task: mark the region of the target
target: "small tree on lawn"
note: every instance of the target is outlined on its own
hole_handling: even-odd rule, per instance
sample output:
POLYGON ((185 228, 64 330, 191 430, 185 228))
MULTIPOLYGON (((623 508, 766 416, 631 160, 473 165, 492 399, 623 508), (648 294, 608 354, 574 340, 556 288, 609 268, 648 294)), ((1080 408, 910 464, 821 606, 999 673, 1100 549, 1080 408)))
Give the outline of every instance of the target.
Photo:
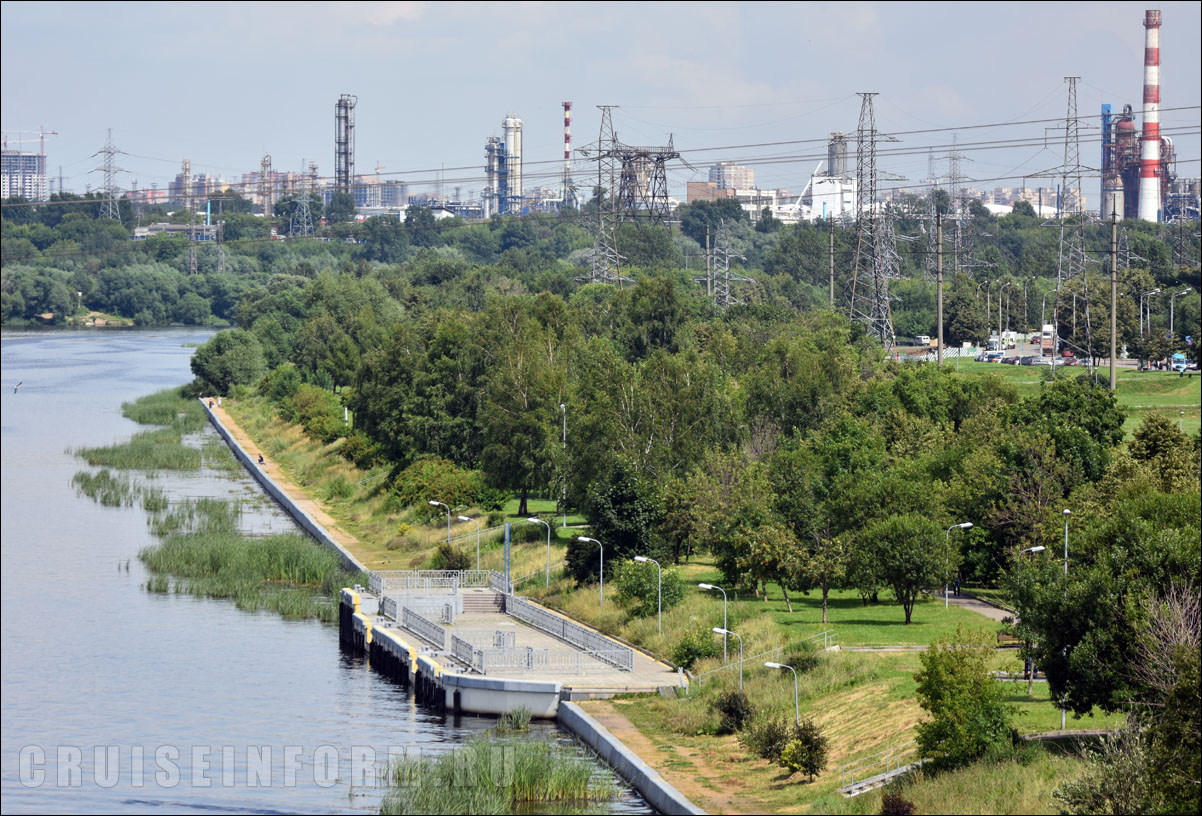
POLYGON ((919 754, 939 770, 963 766, 983 756, 988 750, 1009 745, 1012 739, 1009 708, 1003 703, 1000 687, 987 667, 994 650, 992 640, 985 631, 965 630, 962 625, 951 639, 940 639, 919 656, 922 668, 915 676, 919 704, 932 718, 917 726, 919 754))
POLYGON ((826 768, 829 741, 822 733, 820 728, 810 719, 801 722, 800 726, 794 729, 796 737, 786 747, 781 756, 781 764, 794 772, 801 771, 808 773, 811 783, 816 775, 826 768))
POLYGON ((910 623, 914 605, 921 593, 941 583, 948 567, 944 532, 935 521, 915 514, 893 515, 874 523, 862 534, 860 545, 869 552, 880 582, 888 586, 904 609, 906 625, 910 623))

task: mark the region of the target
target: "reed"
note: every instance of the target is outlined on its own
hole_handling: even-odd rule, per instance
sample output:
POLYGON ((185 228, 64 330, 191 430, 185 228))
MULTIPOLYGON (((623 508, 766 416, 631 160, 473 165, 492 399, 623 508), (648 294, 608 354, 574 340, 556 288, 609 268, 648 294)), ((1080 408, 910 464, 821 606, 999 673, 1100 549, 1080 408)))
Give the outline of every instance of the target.
POLYGON ((139 491, 130 478, 113 473, 105 468, 95 473, 80 470, 73 476, 72 483, 76 489, 77 495, 85 495, 104 506, 116 507, 131 506, 139 491))
POLYGON ((147 395, 136 400, 122 404, 122 415, 140 424, 168 426, 182 434, 193 433, 202 429, 208 419, 198 400, 182 397, 182 388, 173 388, 147 395))
POLYGON ((187 470, 200 468, 202 461, 201 452, 183 444, 181 433, 172 427, 134 434, 128 441, 105 446, 75 449, 71 452, 93 466, 111 467, 124 470, 137 469, 147 471, 164 470, 187 470))
POLYGON ((556 803, 559 809, 572 802, 589 803, 612 799, 617 790, 611 776, 595 774, 593 764, 571 751, 545 742, 484 736, 475 738, 458 748, 434 757, 406 758, 393 765, 390 774, 394 787, 382 803, 381 812, 388 814, 460 814, 475 813, 508 814, 538 803, 556 803))

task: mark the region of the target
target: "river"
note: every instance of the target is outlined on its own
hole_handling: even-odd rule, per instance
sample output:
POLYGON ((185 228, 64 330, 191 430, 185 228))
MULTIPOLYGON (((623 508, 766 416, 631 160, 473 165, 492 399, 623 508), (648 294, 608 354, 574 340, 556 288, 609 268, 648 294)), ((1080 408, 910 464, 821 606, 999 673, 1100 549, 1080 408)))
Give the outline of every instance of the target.
MULTIPOLYGON (((337 627, 313 621, 290 622, 273 613, 241 613, 231 602, 146 592, 138 551, 154 543, 141 508, 109 508, 75 495, 70 479, 85 466, 69 449, 124 440, 141 428, 120 415, 121 403, 190 380, 188 359, 210 330, 7 332, 2 335, 0 513, 2 605, 0 695, 3 812, 143 812, 148 810, 265 813, 376 812, 384 792, 374 773, 390 754, 442 750, 495 724, 488 718, 442 719, 414 705, 410 694, 339 651, 337 627)), ((291 520, 263 497, 246 473, 205 472, 157 475, 169 498, 234 495, 250 499, 254 509, 244 517, 251 533, 291 529, 291 520)), ((641 798, 624 785, 622 798, 607 805, 608 812, 649 812, 641 798)), ((535 724, 533 738, 567 740, 552 724, 535 724)))

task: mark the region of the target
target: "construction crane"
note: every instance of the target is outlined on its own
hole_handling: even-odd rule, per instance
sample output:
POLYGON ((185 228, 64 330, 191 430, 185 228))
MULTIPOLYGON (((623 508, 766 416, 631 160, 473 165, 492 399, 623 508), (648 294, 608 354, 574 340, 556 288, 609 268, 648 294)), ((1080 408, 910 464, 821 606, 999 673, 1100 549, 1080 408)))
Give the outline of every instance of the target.
MULTIPOLYGON (((26 131, 22 130, 5 132, 3 138, 3 149, 8 150, 8 133, 27 134, 39 134, 40 155, 45 156, 45 136, 50 135, 61 135, 56 131, 47 131, 41 126, 38 131, 26 131)), ((13 139, 14 143, 19 144, 31 141, 33 139, 13 139)))

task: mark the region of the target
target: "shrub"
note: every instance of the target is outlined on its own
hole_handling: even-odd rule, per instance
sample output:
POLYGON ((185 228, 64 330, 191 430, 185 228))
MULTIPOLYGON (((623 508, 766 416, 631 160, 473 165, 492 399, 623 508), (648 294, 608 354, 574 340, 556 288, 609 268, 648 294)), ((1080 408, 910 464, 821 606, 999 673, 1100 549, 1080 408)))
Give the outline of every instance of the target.
POLYGON ((969 764, 992 750, 1000 749, 1013 742, 1013 731, 1009 723, 1010 712, 1002 699, 1001 690, 989 670, 988 662, 993 652, 992 640, 982 631, 966 631, 961 625, 953 638, 936 641, 930 649, 919 654, 922 669, 915 675, 919 705, 931 715, 931 719, 917 726, 917 740, 921 757, 930 761, 934 769, 950 769, 969 764))
POLYGON ((915 812, 915 804, 904 797, 896 785, 887 785, 882 793, 881 810, 882 816, 909 816, 915 812))
POLYGON ((315 386, 306 384, 300 386, 289 401, 295 420, 303 426, 306 434, 312 438, 327 444, 339 438, 345 431, 342 405, 337 396, 330 392, 315 386))
POLYGON ((447 460, 431 457, 424 457, 416 460, 393 478, 391 488, 402 506, 425 505, 432 499, 443 502, 453 507, 474 505, 483 487, 483 478, 479 471, 464 469, 447 460))
POLYGON ((785 654, 780 662, 793 667, 800 675, 811 671, 818 666, 821 661, 817 648, 811 643, 805 642, 791 647, 785 654))
POLYGON ((431 561, 431 568, 437 570, 466 570, 472 568, 472 560, 465 551, 446 542, 442 542, 438 547, 431 561))
POLYGON ((786 747, 797 738, 796 726, 783 717, 763 717, 753 720, 738 738, 740 745, 751 754, 774 763, 779 762, 786 747))
POLYGON ((743 729, 754 715, 754 710, 747 695, 741 690, 729 690, 720 693, 712 707, 721 715, 720 732, 725 733, 734 733, 743 729))
POLYGON ((709 628, 693 630, 685 634, 677 643, 672 652, 672 660, 675 665, 691 669, 696 660, 707 657, 716 657, 721 654, 721 647, 709 628))
POLYGON ((345 499, 351 497, 354 493, 354 484, 349 481, 344 475, 338 474, 327 484, 325 490, 327 499, 345 499))
MULTIPOLYGON (((509 500, 510 496, 509 491, 499 488, 485 487, 478 492, 476 500, 476 504, 483 509, 488 511, 501 511, 504 505, 509 500)), ((490 525, 497 523, 504 520, 504 514, 498 512, 499 517, 496 522, 492 521, 492 513, 490 512, 490 525)))
POLYGON ((656 613, 659 594, 662 591, 662 607, 667 609, 681 602, 684 597, 684 586, 676 569, 670 568, 662 571, 662 590, 657 585, 657 570, 655 564, 624 561, 615 565, 614 572, 614 579, 619 599, 628 606, 631 614, 637 617, 645 617, 656 613))
POLYGON ((261 380, 258 387, 259 392, 275 404, 282 406, 294 396, 302 383, 302 378, 299 370, 295 364, 288 362, 277 367, 261 380))
POLYGON ((347 435, 343 446, 340 452, 342 456, 352 462, 361 469, 366 470, 372 468, 380 459, 380 448, 362 430, 354 430, 347 435))
POLYGON ((546 542, 546 528, 539 524, 524 523, 515 525, 511 529, 511 542, 515 544, 546 542))
POLYGON ((494 527, 503 523, 505 519, 505 513, 498 511, 489 512, 487 519, 487 526, 494 527))
POLYGON ((803 720, 800 727, 794 727, 798 737, 789 742, 781 754, 780 763, 792 772, 803 771, 809 775, 810 781, 827 766, 828 740, 812 720, 803 720))

